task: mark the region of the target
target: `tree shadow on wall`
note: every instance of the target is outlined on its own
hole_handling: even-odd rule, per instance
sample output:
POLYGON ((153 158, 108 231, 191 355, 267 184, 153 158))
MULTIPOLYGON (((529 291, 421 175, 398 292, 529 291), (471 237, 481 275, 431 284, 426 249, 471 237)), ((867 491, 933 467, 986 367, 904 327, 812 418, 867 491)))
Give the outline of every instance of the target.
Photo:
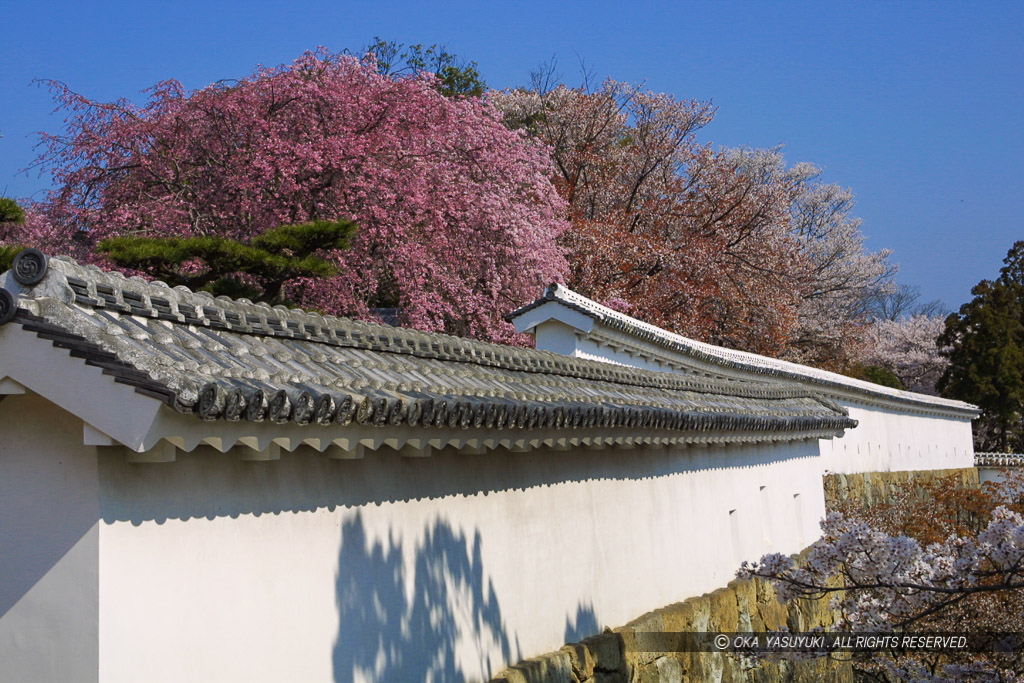
POLYGON ((574 619, 566 618, 564 637, 565 643, 576 643, 588 637, 599 634, 601 631, 593 606, 588 604, 579 603, 577 607, 577 611, 574 619))
POLYGON ((360 514, 343 523, 336 592, 340 624, 333 655, 334 678, 338 683, 407 681, 458 682, 493 674, 489 653, 501 651, 499 666, 510 660, 510 647, 494 587, 484 579, 479 533, 470 541, 441 519, 435 520, 415 549, 413 592, 409 598, 401 543, 390 540, 369 542, 360 514), (464 673, 459 660, 475 655, 477 672, 464 673))

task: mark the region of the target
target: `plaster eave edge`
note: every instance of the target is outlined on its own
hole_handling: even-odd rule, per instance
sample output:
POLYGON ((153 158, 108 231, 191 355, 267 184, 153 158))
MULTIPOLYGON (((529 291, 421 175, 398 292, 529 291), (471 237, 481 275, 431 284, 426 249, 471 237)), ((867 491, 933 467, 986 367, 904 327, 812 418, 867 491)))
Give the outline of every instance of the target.
POLYGON ((891 408, 923 414, 962 419, 975 419, 981 411, 971 404, 909 392, 902 392, 907 396, 896 396, 837 383, 831 384, 797 375, 771 374, 756 372, 742 366, 732 367, 692 356, 674 355, 659 345, 649 345, 615 329, 601 325, 588 335, 579 332, 578 336, 589 339, 599 346, 619 347, 631 354, 655 362, 720 374, 748 381, 763 381, 766 376, 789 381, 815 394, 823 395, 834 400, 843 400, 870 406, 891 408))
POLYGON ((634 448, 646 445, 670 447, 773 444, 837 438, 843 435, 843 429, 823 428, 789 432, 714 431, 704 432, 685 432, 654 428, 630 429, 607 427, 584 430, 568 430, 556 428, 519 429, 391 427, 364 425, 331 426, 218 421, 205 422, 165 408, 160 412, 143 441, 143 450, 154 449, 162 441, 173 443, 178 449, 188 452, 206 444, 224 453, 239 446, 246 450, 263 451, 277 446, 290 453, 303 446, 342 459, 363 457, 364 451, 375 451, 383 448, 420 456, 445 448, 476 453, 497 449, 520 451, 543 449, 564 450, 575 447, 604 448, 634 448))
POLYGON ((40 341, 35 335, 16 324, 0 326, 0 377, 7 377, 78 418, 90 427, 133 450, 146 450, 145 437, 165 407, 163 402, 137 393, 132 387, 118 383, 100 368, 90 366, 71 356, 69 351, 40 341))

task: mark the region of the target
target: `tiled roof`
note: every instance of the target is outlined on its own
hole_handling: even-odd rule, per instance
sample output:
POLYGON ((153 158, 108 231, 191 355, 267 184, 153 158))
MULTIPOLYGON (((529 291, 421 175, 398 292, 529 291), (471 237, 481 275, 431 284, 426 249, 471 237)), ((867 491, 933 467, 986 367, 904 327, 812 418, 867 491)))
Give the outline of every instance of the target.
POLYGON ((717 346, 678 335, 599 304, 556 282, 548 287, 543 296, 507 315, 506 320, 511 320, 553 301, 595 320, 613 330, 623 332, 635 338, 669 350, 682 356, 755 375, 793 380, 829 391, 836 390, 858 394, 869 400, 873 398, 926 409, 952 411, 974 418, 978 413, 977 407, 964 402, 899 390, 812 367, 742 351, 717 346))
POLYGON ((841 407, 813 393, 761 378, 745 381, 638 370, 544 352, 492 344, 219 297, 116 273, 31 251, 19 256, 0 289, 0 322, 13 322, 143 393, 206 420, 291 422, 304 425, 357 423, 381 426, 584 429, 588 427, 739 432, 756 441, 832 436, 856 425, 841 407))
POLYGON ((975 466, 980 467, 1019 467, 1024 466, 1024 454, 997 453, 991 452, 979 452, 975 454, 975 466))

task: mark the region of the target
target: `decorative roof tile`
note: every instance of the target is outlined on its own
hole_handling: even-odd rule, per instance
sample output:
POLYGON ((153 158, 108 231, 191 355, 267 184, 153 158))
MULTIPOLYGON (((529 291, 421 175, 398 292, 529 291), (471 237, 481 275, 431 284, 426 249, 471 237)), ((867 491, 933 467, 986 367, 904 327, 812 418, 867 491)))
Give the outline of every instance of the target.
POLYGON ((975 455, 975 467, 1020 467, 1024 466, 1024 454, 987 452, 977 452, 975 455))

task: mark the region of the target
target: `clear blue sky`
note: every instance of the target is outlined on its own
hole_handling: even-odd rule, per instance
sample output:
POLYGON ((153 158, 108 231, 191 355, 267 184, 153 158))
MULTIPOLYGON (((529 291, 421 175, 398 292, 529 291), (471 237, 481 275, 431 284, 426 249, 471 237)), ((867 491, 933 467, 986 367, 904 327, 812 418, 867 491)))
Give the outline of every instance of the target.
POLYGON ((809 161, 823 167, 825 180, 853 188, 870 249, 892 248, 904 283, 921 286, 924 299, 940 299, 953 309, 969 299, 969 289, 982 278, 994 277, 1009 246, 1024 235, 1024 2, 676 2, 627 4, 623 2, 303 2, 19 2, 6 5, 0 65, 0 195, 41 198, 49 179, 18 172, 34 160, 34 132, 61 129, 47 90, 31 83, 34 78, 58 79, 92 99, 141 98, 139 91, 161 79, 176 77, 189 88, 248 74, 257 64, 277 65, 321 44, 335 50, 365 46, 375 35, 407 43, 443 44, 458 55, 477 61, 487 84, 500 88, 525 84, 530 69, 554 56, 568 82, 576 81, 580 59, 598 76, 637 82, 682 98, 712 99, 720 111, 701 139, 718 145, 785 146, 788 161, 809 161))

